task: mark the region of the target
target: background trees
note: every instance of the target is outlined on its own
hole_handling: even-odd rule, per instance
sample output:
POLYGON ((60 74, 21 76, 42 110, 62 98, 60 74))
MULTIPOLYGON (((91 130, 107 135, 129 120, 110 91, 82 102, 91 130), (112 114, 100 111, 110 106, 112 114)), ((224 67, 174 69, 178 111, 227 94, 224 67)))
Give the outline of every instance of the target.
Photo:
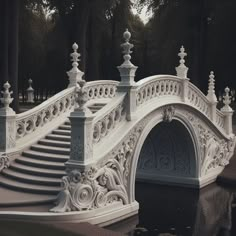
POLYGON ((122 61, 120 46, 124 30, 128 27, 132 34, 132 42, 135 46, 131 61, 139 67, 137 71, 136 81, 146 76, 160 73, 175 74, 174 68, 178 65, 177 54, 181 45, 185 46, 188 55, 186 64, 189 68, 189 76, 192 82, 198 85, 201 89, 206 90, 209 71, 214 70, 216 75, 218 90, 227 84, 232 87, 236 86, 234 77, 234 56, 236 52, 235 40, 236 36, 235 18, 236 4, 234 0, 223 1, 217 0, 138 0, 134 1, 128 0, 16 0, 10 1, 2 0, 0 8, 0 42, 0 73, 1 81, 9 79, 16 95, 18 84, 20 90, 24 91, 28 87, 27 80, 31 77, 38 94, 46 90, 56 92, 66 87, 68 83, 66 73, 71 67, 69 55, 72 43, 77 41, 81 55, 80 67, 85 73, 86 80, 105 79, 112 79, 119 80, 119 74, 116 68, 122 61), (140 10, 146 5, 153 14, 149 22, 145 25, 139 17, 132 14, 132 7, 140 10), (16 70, 19 65, 19 74, 16 70), (19 17, 14 12, 19 12, 19 17))

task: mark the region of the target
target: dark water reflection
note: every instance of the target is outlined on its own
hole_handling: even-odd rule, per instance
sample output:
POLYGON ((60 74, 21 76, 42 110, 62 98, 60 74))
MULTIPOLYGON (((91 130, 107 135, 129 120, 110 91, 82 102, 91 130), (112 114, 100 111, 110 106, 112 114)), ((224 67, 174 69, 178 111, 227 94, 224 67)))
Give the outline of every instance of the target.
POLYGON ((151 235, 168 236, 172 235, 185 236, 236 236, 236 203, 235 199, 236 188, 235 190, 223 187, 216 184, 212 184, 199 191, 191 189, 175 187, 167 187, 158 185, 143 183, 136 183, 136 198, 140 204, 140 210, 139 215, 123 222, 107 227, 110 229, 130 235, 151 235))

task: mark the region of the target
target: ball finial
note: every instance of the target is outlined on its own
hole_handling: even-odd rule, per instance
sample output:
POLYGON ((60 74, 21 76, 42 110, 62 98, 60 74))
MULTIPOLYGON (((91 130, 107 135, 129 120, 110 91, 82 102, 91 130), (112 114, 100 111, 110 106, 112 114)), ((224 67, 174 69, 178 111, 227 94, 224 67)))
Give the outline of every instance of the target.
POLYGON ((128 29, 127 27, 126 30, 123 34, 123 38, 125 39, 125 42, 129 42, 130 38, 131 38, 131 34, 128 29))
POLYGON ((72 49, 75 51, 79 50, 78 49, 78 44, 74 42, 73 46, 72 44, 72 49))

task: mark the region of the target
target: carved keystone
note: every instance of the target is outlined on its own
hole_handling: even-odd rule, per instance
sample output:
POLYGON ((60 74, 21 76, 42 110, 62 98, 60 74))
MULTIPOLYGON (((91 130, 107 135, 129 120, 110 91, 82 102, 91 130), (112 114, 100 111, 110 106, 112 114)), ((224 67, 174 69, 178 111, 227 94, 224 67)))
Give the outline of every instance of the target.
POLYGON ((175 110, 174 106, 166 106, 163 110, 163 122, 169 122, 167 123, 171 122, 175 114, 175 110))

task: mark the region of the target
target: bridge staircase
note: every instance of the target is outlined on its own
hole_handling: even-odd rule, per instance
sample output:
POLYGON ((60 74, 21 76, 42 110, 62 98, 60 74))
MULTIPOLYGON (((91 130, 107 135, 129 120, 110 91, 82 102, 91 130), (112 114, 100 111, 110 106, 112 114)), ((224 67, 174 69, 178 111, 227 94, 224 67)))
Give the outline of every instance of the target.
MULTIPOLYGON (((59 192, 61 191, 61 178, 66 175, 65 168, 65 162, 68 161, 70 155, 71 127, 70 120, 66 118, 65 122, 34 144, 15 157, 8 168, 2 170, 0 177, 0 190, 1 194, 0 203, 0 208, 15 207, 30 206, 29 211, 33 206, 42 205, 49 205, 49 209, 55 201, 59 192), (20 196, 18 200, 16 196, 20 196)), ((96 103, 88 107, 93 114, 103 107, 106 103, 96 103)))

